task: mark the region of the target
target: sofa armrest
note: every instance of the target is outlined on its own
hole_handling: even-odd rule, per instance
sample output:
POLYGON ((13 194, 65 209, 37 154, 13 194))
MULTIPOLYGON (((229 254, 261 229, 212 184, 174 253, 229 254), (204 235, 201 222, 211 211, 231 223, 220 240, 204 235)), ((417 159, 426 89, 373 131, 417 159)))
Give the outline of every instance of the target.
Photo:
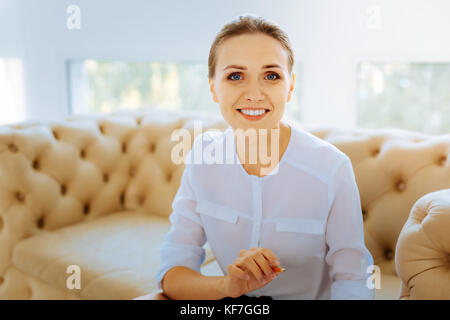
POLYGON ((450 231, 450 188, 429 193, 418 199, 414 205, 407 220, 402 229, 397 242, 395 260, 397 272, 401 280, 401 299, 450 299, 450 231))

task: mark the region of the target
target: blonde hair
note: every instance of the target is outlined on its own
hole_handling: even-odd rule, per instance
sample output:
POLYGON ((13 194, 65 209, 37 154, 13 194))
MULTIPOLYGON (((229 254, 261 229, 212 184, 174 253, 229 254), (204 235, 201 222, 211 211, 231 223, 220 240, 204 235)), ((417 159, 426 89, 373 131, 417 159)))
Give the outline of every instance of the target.
POLYGON ((289 72, 291 74, 294 63, 294 56, 288 36, 276 23, 269 21, 263 18, 250 15, 240 16, 236 19, 224 25, 220 31, 217 34, 211 46, 208 61, 208 78, 210 79, 214 78, 215 72, 217 50, 221 43, 234 36, 245 34, 252 34, 261 33, 269 36, 280 42, 280 44, 288 51, 288 66, 289 72))

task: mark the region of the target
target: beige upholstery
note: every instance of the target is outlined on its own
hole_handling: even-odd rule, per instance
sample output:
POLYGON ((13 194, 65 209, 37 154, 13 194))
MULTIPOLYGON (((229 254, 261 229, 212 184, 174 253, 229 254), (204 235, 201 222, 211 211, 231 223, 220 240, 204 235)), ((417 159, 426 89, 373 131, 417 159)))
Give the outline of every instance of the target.
MULTIPOLYGON (((404 226, 401 232, 397 245, 397 252, 396 265, 405 283, 402 287, 402 298, 409 299, 450 299, 450 241, 449 236, 450 232, 450 189, 446 189, 427 194, 417 201, 411 214, 404 226)), ((450 178, 449 174, 446 178, 450 178)))
MULTIPOLYGON (((74 116, 60 122, 30 123, 0 127, 0 299, 129 299, 152 291, 159 262, 158 248, 170 225, 167 219, 171 212, 171 204, 179 185, 183 167, 170 161, 171 149, 178 141, 171 141, 171 133, 178 128, 187 128, 194 139, 194 120, 202 120, 203 131, 210 128, 224 129, 228 126, 220 117, 191 112, 176 112, 151 109, 150 110, 120 111, 106 115, 88 115, 74 116), (66 267, 73 264, 81 266, 81 290, 66 288, 66 267)), ((325 129, 310 132, 334 144, 351 158, 361 196, 366 242, 382 272, 381 287, 376 294, 377 298, 397 299, 400 294, 400 280, 397 276, 394 254, 399 234, 416 200, 430 192, 450 187, 448 154, 450 146, 450 136, 429 136, 398 130, 349 130, 325 129)), ((221 273, 208 248, 207 258, 201 269, 202 273, 212 275, 221 273)), ((421 271, 411 268, 409 273, 398 267, 404 285, 409 286, 414 282, 408 281, 421 271)), ((448 246, 441 245, 442 252, 450 253, 448 246)), ((442 277, 449 277, 448 269, 442 271, 442 277)), ((449 242, 450 236, 436 239, 449 242)), ((433 196, 426 199, 431 203, 433 196)), ((420 296, 426 295, 426 288, 420 296)))
MULTIPOLYGON (((24 239, 41 236, 78 223, 87 223, 108 214, 123 210, 144 212, 150 216, 167 218, 171 212, 171 204, 179 185, 183 167, 170 162, 171 147, 178 142, 170 139, 173 129, 186 128, 191 132, 193 141, 195 120, 201 119, 203 128, 214 127, 224 129, 227 125, 216 117, 194 113, 183 114, 156 110, 120 112, 106 116, 98 115, 73 116, 66 121, 46 123, 29 123, 0 127, 0 299, 21 298, 30 299, 29 281, 7 270, 17 268, 12 260, 14 246, 24 239)), ((110 292, 102 292, 96 298, 111 296, 110 292)), ((64 272, 52 280, 69 276, 64 272)), ((26 258, 18 254, 16 262, 26 258)), ((124 297, 124 293, 119 291, 115 296, 124 297)), ((35 255, 46 254, 40 250, 35 255)), ((40 257, 39 261, 45 261, 46 257, 40 257)), ((158 259, 152 263, 157 267, 158 259)), ((92 257, 86 256, 85 262, 92 257)), ((159 243, 163 240, 160 234, 159 243)), ((77 294, 66 289, 71 294, 77 294)))
MULTIPOLYGON (((56 288, 63 290, 66 289, 67 267, 71 265, 79 265, 81 269, 81 289, 73 292, 85 299, 94 299, 100 297, 107 299, 127 299, 141 295, 154 290, 154 279, 159 263, 159 245, 170 228, 170 222, 165 218, 132 211, 115 213, 90 221, 63 228, 42 236, 29 238, 18 243, 15 247, 13 253, 13 264, 21 271, 45 282, 56 288)), ((205 262, 210 260, 211 252, 210 250, 205 262)))
MULTIPOLYGON (((410 279, 426 270, 426 266, 431 265, 434 257, 421 251, 420 247, 426 243, 423 237, 414 243, 410 239, 404 240, 404 253, 396 268, 396 246, 399 235, 408 217, 426 216, 432 214, 434 197, 440 196, 438 201, 442 208, 442 212, 447 212, 447 218, 439 217, 440 224, 435 224, 429 229, 437 228, 442 236, 436 239, 435 245, 440 247, 440 264, 443 268, 437 278, 448 284, 450 273, 449 263, 450 223, 448 216, 450 205, 449 193, 434 193, 421 200, 423 205, 413 207, 418 199, 433 191, 450 188, 450 162, 448 158, 450 151, 450 135, 442 135, 432 136, 395 129, 361 130, 315 130, 314 134, 332 143, 351 158, 361 198, 364 224, 365 242, 374 258, 374 263, 381 268, 381 290, 376 290, 376 299, 408 298, 403 288, 403 295, 399 286, 392 285, 396 278, 390 277, 399 275, 398 283, 403 282, 403 286, 411 288, 414 284, 410 279), (422 264, 412 269, 404 261, 424 259, 422 264), (411 257, 412 252, 417 253, 411 257), (399 263, 404 268, 399 268, 399 263)), ((450 299, 448 288, 433 292, 429 286, 419 283, 422 289, 420 299, 438 296, 442 299, 450 299)), ((411 231, 414 225, 408 227, 404 232, 411 231)), ((429 272, 423 274, 427 280, 429 272)))

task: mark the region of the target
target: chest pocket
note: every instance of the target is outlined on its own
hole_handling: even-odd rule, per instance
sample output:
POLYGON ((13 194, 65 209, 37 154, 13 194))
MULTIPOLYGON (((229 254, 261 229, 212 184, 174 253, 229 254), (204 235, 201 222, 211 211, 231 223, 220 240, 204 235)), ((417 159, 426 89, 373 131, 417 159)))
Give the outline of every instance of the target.
POLYGON ((197 202, 196 211, 201 214, 234 224, 237 223, 239 217, 239 213, 235 210, 231 208, 223 206, 213 202, 206 200, 201 200, 197 202))
POLYGON ((219 263, 226 266, 237 258, 236 248, 242 248, 242 226, 238 224, 239 216, 243 214, 229 207, 221 205, 217 203, 206 200, 198 200, 196 210, 200 215, 207 239, 219 263))

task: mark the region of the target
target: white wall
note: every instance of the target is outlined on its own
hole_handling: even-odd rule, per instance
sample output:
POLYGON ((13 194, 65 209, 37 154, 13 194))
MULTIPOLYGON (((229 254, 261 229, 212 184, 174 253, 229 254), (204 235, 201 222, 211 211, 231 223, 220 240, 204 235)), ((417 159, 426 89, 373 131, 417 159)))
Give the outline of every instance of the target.
POLYGON ((450 29, 450 0, 283 0, 279 1, 259 0, 229 0, 225 1, 179 0, 152 1, 142 0, 113 1, 109 0, 41 0, 0 0, 0 17, 5 16, 3 4, 20 3, 12 10, 17 13, 9 18, 9 31, 1 30, 0 56, 15 54, 23 58, 24 65, 27 109, 29 118, 57 118, 68 114, 67 84, 65 60, 72 58, 89 58, 139 60, 193 61, 207 62, 209 47, 215 34, 223 24, 243 13, 257 14, 278 22, 288 33, 294 46, 297 62, 303 65, 302 74, 298 76, 302 83, 302 123, 306 126, 332 125, 354 127, 356 123, 356 77, 357 63, 362 60, 395 61, 450 61, 450 42, 448 36, 450 29), (77 4, 81 10, 81 30, 68 30, 66 26, 66 8, 71 4, 77 4), (367 10, 370 5, 378 5, 381 10, 381 30, 372 30, 365 27, 369 17, 367 10), (3 36, 8 44, 3 44, 3 36))

